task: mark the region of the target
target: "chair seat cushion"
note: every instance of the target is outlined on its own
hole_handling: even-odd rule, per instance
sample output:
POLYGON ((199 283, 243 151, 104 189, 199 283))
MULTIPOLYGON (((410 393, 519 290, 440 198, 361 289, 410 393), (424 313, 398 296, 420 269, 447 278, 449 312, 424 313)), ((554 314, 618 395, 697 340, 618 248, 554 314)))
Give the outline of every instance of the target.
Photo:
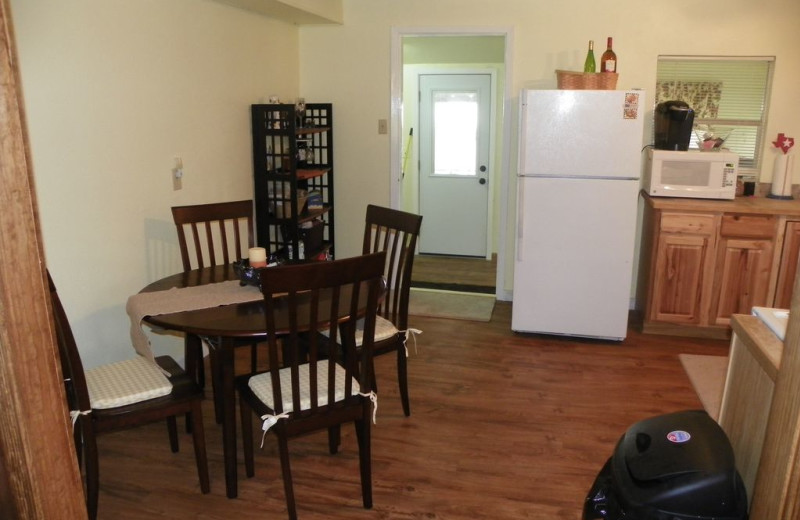
MULTIPOLYGON (((248 385, 254 394, 270 409, 275 410, 274 402, 272 394, 272 373, 266 372, 251 377, 248 381, 248 385)), ((309 368, 308 364, 299 365, 300 391, 300 402, 301 410, 311 409, 311 398, 309 368)), ((317 363, 317 380, 318 406, 327 405, 327 383, 328 361, 323 359, 317 363)), ((290 412, 295 411, 292 400, 290 368, 280 369, 281 392, 284 412, 290 412)), ((335 380, 336 388, 334 396, 335 403, 345 398, 345 382, 346 374, 344 368, 336 363, 335 368, 335 380)), ((360 387, 357 379, 353 378, 351 395, 359 394, 360 387)))
MULTIPOLYGON (((377 315, 375 326, 375 333, 374 342, 379 342, 390 338, 398 333, 398 330, 392 322, 377 315)), ((363 342, 363 336, 365 320, 362 318, 357 321, 355 336, 356 346, 361 346, 363 342)), ((328 337, 328 332, 326 329, 325 331, 321 331, 324 336, 328 337)))
POLYGON ((173 386, 157 365, 141 357, 136 358, 104 365, 88 370, 85 374, 91 406, 96 409, 113 408, 141 402, 170 394, 173 386))
MULTIPOLYGON (((392 322, 377 315, 375 326, 375 334, 374 341, 377 342, 385 340, 397 335, 399 331, 392 322)), ((364 318, 357 321, 356 338, 356 345, 359 346, 363 343, 364 318)))

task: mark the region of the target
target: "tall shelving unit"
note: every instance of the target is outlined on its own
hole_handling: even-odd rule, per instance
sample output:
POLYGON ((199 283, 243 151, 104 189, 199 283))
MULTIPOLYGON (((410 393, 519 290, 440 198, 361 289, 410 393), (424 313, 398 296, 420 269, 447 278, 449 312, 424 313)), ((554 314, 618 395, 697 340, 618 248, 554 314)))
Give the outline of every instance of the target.
POLYGON ((251 106, 253 146, 254 189, 256 232, 258 245, 267 249, 268 253, 290 261, 313 259, 332 259, 334 255, 334 213, 332 105, 323 103, 305 104, 305 111, 298 112, 294 104, 259 104, 251 106), (307 203, 315 201, 315 207, 309 208, 307 203))

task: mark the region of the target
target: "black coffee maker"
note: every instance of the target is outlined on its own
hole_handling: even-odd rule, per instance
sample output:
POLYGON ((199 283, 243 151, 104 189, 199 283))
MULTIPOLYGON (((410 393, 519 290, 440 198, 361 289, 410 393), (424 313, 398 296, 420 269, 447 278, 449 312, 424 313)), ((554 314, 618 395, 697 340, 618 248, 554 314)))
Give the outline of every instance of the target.
POLYGON ((654 117, 654 127, 655 149, 684 151, 688 150, 694 119, 694 111, 686 102, 675 100, 659 103, 656 107, 654 117))

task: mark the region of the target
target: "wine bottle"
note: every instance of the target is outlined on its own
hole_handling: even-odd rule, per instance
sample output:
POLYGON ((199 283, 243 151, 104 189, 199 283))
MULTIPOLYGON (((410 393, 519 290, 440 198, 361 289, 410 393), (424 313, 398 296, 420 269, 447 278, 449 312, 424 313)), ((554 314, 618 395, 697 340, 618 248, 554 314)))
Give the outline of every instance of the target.
POLYGON ((590 40, 588 50, 585 61, 584 66, 584 73, 592 73, 596 72, 596 64, 593 49, 593 40, 590 40))
POLYGON ((607 42, 607 47, 606 51, 602 54, 601 59, 601 72, 617 72, 617 58, 615 53, 612 48, 612 37, 608 37, 607 42))

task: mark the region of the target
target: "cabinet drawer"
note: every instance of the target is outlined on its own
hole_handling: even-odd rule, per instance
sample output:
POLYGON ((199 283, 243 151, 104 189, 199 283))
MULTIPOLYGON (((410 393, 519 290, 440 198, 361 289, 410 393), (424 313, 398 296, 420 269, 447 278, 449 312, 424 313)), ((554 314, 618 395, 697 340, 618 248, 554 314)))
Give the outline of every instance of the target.
POLYGON ((713 234, 715 227, 715 219, 714 215, 703 215, 687 213, 662 213, 660 225, 661 232, 672 233, 687 233, 707 235, 713 234))
POLYGON ((721 225, 720 235, 725 236, 732 236, 746 238, 771 238, 775 235, 776 217, 765 215, 723 215, 721 225))

